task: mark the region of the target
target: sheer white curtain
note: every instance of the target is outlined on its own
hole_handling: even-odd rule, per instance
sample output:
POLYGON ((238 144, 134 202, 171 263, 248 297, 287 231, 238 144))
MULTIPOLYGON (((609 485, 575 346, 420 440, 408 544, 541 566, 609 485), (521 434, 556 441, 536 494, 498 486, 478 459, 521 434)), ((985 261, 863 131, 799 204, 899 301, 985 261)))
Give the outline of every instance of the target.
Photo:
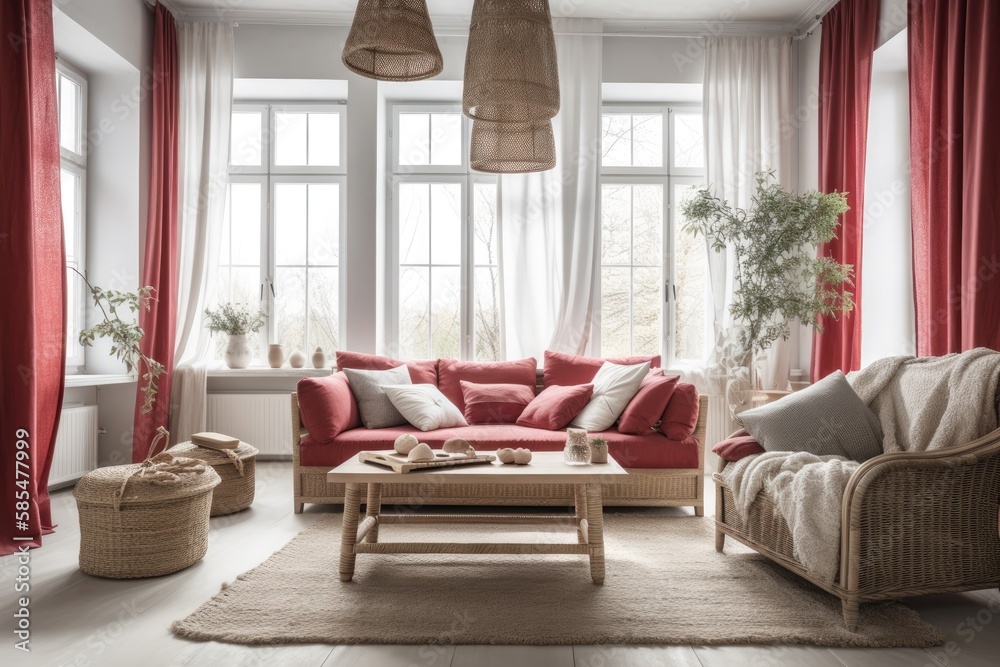
POLYGON ((179 219, 178 223, 179 279, 175 365, 171 404, 171 436, 174 442, 188 440, 191 433, 205 430, 207 415, 207 378, 206 361, 210 355, 211 336, 203 325, 203 312, 214 294, 227 188, 234 60, 232 25, 218 22, 179 22, 177 26, 180 77, 178 147, 179 173, 179 219))
MULTIPOLYGON (((717 196, 740 208, 749 208, 755 187, 754 175, 761 170, 774 170, 778 181, 789 188, 793 174, 792 41, 791 37, 707 37, 704 83, 704 111, 707 181, 717 196)), ((734 273, 732 253, 717 253, 709 249, 709 266, 715 335, 720 344, 730 323, 729 307, 732 301, 734 273)), ((771 348, 762 367, 764 387, 784 389, 787 385, 790 367, 788 345, 780 340, 771 348)), ((708 364, 713 365, 719 362, 718 346, 708 364)), ((711 393, 722 393, 722 387, 713 387, 711 393)))
POLYGON ((561 109, 553 121, 557 156, 556 169, 534 174, 501 176, 499 180, 501 247, 500 256, 507 359, 534 356, 540 360, 546 348, 580 355, 588 350, 598 276, 598 210, 601 110, 602 21, 583 19, 558 19, 554 22, 561 94, 561 109))

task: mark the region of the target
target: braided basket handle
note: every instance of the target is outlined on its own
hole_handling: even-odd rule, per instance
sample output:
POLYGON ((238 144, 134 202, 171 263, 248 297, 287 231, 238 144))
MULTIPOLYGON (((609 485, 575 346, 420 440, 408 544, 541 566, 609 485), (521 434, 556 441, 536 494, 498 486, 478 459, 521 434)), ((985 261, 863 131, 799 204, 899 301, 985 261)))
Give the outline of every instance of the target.
POLYGON ((125 489, 133 477, 144 475, 148 469, 157 464, 153 460, 153 453, 161 442, 163 443, 163 453, 166 453, 169 442, 170 435, 170 431, 161 426, 156 426, 156 434, 149 446, 149 450, 146 454, 146 458, 132 474, 122 480, 122 484, 115 493, 113 502, 116 512, 120 512, 121 508, 122 500, 125 496, 125 489))

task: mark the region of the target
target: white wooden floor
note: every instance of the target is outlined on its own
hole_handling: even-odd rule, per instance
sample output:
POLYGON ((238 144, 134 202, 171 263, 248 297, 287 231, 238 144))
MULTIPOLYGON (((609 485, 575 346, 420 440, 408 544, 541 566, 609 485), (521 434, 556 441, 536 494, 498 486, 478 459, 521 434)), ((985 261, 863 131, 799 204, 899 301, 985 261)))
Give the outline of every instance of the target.
MULTIPOLYGON (((241 666, 462 667, 557 667, 660 666, 713 667, 725 665, 839 667, 912 665, 931 667, 994 667, 1000 663, 1000 595, 997 591, 929 596, 908 601, 925 619, 949 635, 949 643, 938 649, 874 650, 795 647, 483 646, 332 646, 324 645, 252 647, 190 642, 172 637, 168 624, 190 613, 237 575, 259 564, 329 508, 309 507, 304 515, 292 514, 291 463, 258 463, 257 496, 252 510, 212 520, 209 555, 201 563, 171 576, 144 580, 116 581, 84 576, 77 568, 79 533, 75 503, 68 489, 53 494, 53 512, 59 530, 45 539, 45 546, 31 553, 31 654, 13 650, 13 614, 18 594, 14 592, 17 564, 12 556, 0 560, 0 665, 51 665, 153 667, 178 665, 241 666)), ((685 510, 643 510, 675 515, 685 510)))

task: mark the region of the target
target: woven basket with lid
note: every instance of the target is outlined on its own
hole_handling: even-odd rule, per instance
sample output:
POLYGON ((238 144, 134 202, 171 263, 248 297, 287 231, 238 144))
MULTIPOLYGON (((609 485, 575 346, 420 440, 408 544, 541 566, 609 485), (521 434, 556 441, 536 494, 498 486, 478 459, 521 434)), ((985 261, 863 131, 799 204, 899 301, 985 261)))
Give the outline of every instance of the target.
POLYGON ((187 457, 203 461, 214 469, 221 479, 220 485, 214 490, 211 509, 211 517, 234 513, 249 508, 254 500, 255 490, 255 462, 258 450, 242 440, 235 450, 218 450, 199 446, 189 442, 179 443, 167 451, 174 456, 187 457))
POLYGON ((213 490, 222 480, 214 470, 200 461, 161 454, 142 463, 100 468, 86 474, 74 489, 80 517, 81 544, 79 561, 81 570, 92 575, 118 579, 160 576, 181 570, 200 560, 207 551, 210 512, 213 490))

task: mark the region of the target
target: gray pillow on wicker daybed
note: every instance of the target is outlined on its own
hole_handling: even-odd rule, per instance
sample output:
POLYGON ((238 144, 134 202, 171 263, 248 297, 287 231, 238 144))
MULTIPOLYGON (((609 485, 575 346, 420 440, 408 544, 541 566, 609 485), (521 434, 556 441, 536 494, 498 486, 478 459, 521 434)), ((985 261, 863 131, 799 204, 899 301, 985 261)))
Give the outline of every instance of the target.
POLYGON ((862 462, 882 453, 882 429, 878 419, 853 390, 842 372, 837 371, 807 388, 789 395, 776 402, 741 413, 739 417, 746 430, 767 451, 809 452, 818 455, 838 455, 854 461, 862 462))

